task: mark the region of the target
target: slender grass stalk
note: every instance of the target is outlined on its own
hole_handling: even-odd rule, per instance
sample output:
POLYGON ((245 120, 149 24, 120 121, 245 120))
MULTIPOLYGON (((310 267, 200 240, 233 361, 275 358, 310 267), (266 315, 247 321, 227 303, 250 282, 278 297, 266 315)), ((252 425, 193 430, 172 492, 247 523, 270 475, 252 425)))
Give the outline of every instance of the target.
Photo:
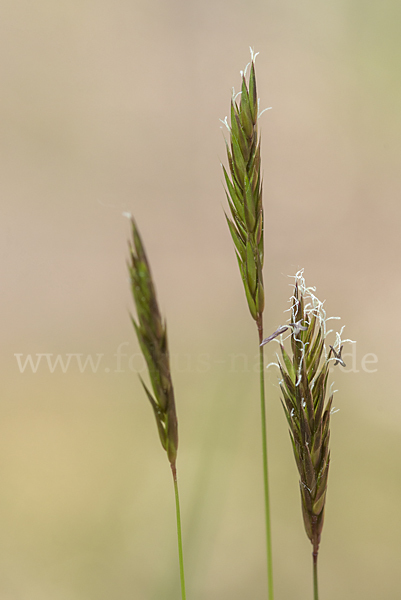
POLYGON ((184 571, 183 552, 182 541, 181 522, 180 507, 177 477, 176 469, 175 465, 171 465, 171 468, 173 476, 175 494, 176 508, 177 531, 178 547, 179 558, 181 590, 182 600, 186 600, 185 583, 184 571))
POLYGON ((138 322, 131 318, 143 354, 148 368, 153 394, 141 379, 143 387, 153 409, 161 443, 167 454, 173 477, 176 507, 178 549, 182 600, 186 600, 180 510, 176 465, 178 442, 178 431, 173 388, 170 369, 166 325, 161 318, 149 264, 141 238, 134 220, 131 217, 132 233, 133 240, 130 246, 130 262, 128 266, 133 296, 136 308, 138 322))
MULTIPOLYGON (((230 126, 225 118, 224 123, 230 132, 230 143, 226 145, 230 176, 223 165, 224 176, 227 188, 226 192, 231 218, 226 215, 227 222, 234 244, 238 263, 248 305, 251 315, 257 326, 260 344, 263 339, 264 290, 263 279, 264 244, 263 239, 264 221, 262 199, 262 188, 260 146, 260 138, 258 134, 258 124, 259 110, 256 86, 255 63, 255 56, 252 50, 248 85, 246 79, 246 69, 242 76, 242 84, 239 104, 236 95, 232 97, 230 126)), ((269 600, 273 600, 273 584, 272 553, 267 448, 267 435, 264 379, 263 350, 260 349, 260 388, 262 431, 263 473, 265 500, 267 566, 269 600)))
POLYGON ((316 556, 313 552, 313 582, 314 600, 319 600, 318 589, 318 555, 316 552, 316 556))
MULTIPOLYGON (((265 500, 265 519, 266 533, 267 563, 268 587, 268 597, 272 599, 274 595, 273 584, 273 568, 271 547, 272 549, 271 532, 270 503, 268 468, 267 441, 266 415, 265 400, 264 355, 263 346, 260 345, 261 340, 259 337, 260 376, 260 388, 261 410, 262 445, 263 459, 263 473, 265 500)), ((263 328, 259 331, 261 331, 263 338, 263 328)))
POLYGON ((330 419, 332 412, 333 393, 329 394, 329 398, 326 403, 329 369, 332 364, 345 366, 341 356, 343 344, 341 337, 343 329, 336 336, 334 344, 328 352, 325 344, 328 333, 326 327, 327 318, 323 305, 314 294, 315 288, 306 288, 303 271, 299 271, 295 277, 295 289, 292 297, 291 320, 289 326, 282 326, 262 342, 263 345, 282 334, 291 327, 291 354, 287 353, 281 340, 281 358, 279 365, 282 378, 280 384, 282 395, 282 403, 289 427, 293 451, 299 473, 302 510, 305 529, 313 548, 313 582, 314 600, 318 600, 318 555, 324 517, 330 459, 329 441, 330 435, 330 419))

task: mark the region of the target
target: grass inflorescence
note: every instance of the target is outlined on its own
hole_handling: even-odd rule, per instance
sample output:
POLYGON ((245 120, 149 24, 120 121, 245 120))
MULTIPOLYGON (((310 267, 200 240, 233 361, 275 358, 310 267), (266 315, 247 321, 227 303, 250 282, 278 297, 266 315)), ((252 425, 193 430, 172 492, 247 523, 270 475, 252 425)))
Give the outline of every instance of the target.
POLYGON ((137 321, 131 316, 140 346, 146 362, 153 391, 153 395, 141 378, 141 382, 153 409, 155 416, 161 443, 166 452, 171 465, 175 466, 178 444, 178 434, 173 385, 171 376, 166 325, 161 316, 159 309, 149 264, 140 235, 134 220, 131 219, 133 241, 130 245, 130 259, 129 269, 132 291, 137 313, 137 321))
POLYGON ((223 170, 227 189, 226 193, 231 215, 231 218, 226 215, 228 225, 234 244, 240 271, 250 312, 255 321, 260 321, 264 306, 263 266, 264 256, 263 231, 264 227, 263 218, 260 141, 258 133, 258 104, 254 57, 250 66, 249 84, 246 80, 246 73, 242 73, 242 84, 239 104, 234 96, 231 101, 231 109, 230 126, 225 122, 230 132, 230 143, 226 142, 226 146, 230 175, 223 165, 223 170))
POLYGON ((257 326, 259 342, 261 418, 263 465, 263 479, 264 483, 268 590, 268 598, 273 600, 273 571, 268 468, 264 372, 264 361, 262 341, 263 337, 263 313, 265 305, 265 295, 263 279, 264 247, 264 214, 262 200, 262 189, 260 139, 258 131, 259 105, 257 94, 255 66, 255 55, 251 49, 251 59, 248 84, 246 77, 247 67, 241 74, 242 79, 241 90, 237 95, 233 94, 231 102, 230 125, 225 118, 224 123, 229 131, 230 139, 226 144, 229 172, 222 166, 226 185, 226 194, 231 216, 226 216, 227 222, 234 245, 236 255, 250 313, 257 326))
POLYGON ((293 451, 298 470, 303 518, 305 529, 313 548, 313 565, 314 599, 318 599, 317 564, 318 554, 324 520, 325 507, 330 461, 329 441, 330 437, 330 419, 333 408, 333 393, 328 393, 328 380, 330 366, 340 364, 345 367, 341 354, 342 349, 341 332, 336 334, 334 345, 326 346, 326 339, 329 333, 326 328, 327 318, 322 302, 314 295, 314 288, 306 288, 302 270, 296 274, 294 291, 291 300, 291 321, 288 326, 281 326, 270 336, 263 341, 264 344, 290 330, 291 352, 287 353, 284 344, 280 341, 281 357, 278 364, 282 378, 280 382, 283 409, 288 422, 293 451))
POLYGON ((132 241, 130 245, 130 260, 128 267, 130 275, 132 292, 137 312, 137 320, 130 316, 143 354, 146 362, 153 393, 149 389, 141 378, 142 385, 153 409, 161 443, 166 452, 172 471, 175 495, 178 544, 182 600, 186 599, 184 571, 180 509, 177 478, 176 463, 178 444, 178 429, 173 386, 170 365, 166 324, 161 317, 148 259, 137 227, 133 218, 131 218, 132 234, 132 241))

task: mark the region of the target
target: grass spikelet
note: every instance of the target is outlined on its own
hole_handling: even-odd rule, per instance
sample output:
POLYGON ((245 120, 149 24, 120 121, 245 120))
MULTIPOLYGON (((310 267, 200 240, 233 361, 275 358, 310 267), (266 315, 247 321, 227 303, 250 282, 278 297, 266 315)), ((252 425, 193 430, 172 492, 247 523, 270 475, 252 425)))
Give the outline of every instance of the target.
POLYGON ((128 266, 131 282, 132 291, 137 313, 137 321, 131 316, 138 340, 148 368, 152 391, 141 381, 154 413, 161 443, 166 452, 172 471, 175 493, 178 545, 182 600, 186 598, 185 589, 180 509, 178 491, 176 464, 178 441, 178 431, 173 386, 171 377, 166 325, 161 316, 159 309, 149 264, 139 232, 133 218, 131 218, 132 234, 132 241, 130 245, 130 262, 128 266))
POLYGON ((269 489, 264 375, 263 338, 263 314, 265 303, 265 296, 262 271, 264 259, 264 218, 263 213, 260 144, 258 125, 259 112, 256 83, 255 64, 256 55, 251 49, 251 59, 248 82, 246 78, 247 67, 241 74, 241 92, 231 99, 230 125, 224 120, 230 134, 230 139, 226 144, 229 172, 222 166, 226 185, 226 194, 231 216, 225 215, 233 242, 246 297, 250 312, 257 325, 259 341, 261 419, 262 437, 263 469, 265 504, 266 540, 268 587, 269 600, 274 598, 269 489))
POLYGON ((175 465, 178 445, 177 421, 173 387, 170 370, 166 325, 161 318, 149 264, 142 241, 135 223, 133 219, 131 219, 133 242, 130 246, 130 260, 129 269, 132 291, 137 313, 137 322, 131 317, 141 349, 147 364, 153 395, 141 378, 142 384, 153 409, 155 416, 161 443, 166 452, 171 465, 175 465))
POLYGON ((240 271, 250 312, 255 321, 260 321, 264 306, 264 294, 262 268, 264 259, 262 187, 260 151, 260 139, 258 133, 258 105, 254 57, 253 52, 250 67, 249 81, 247 84, 245 71, 242 75, 242 83, 239 103, 234 96, 231 102, 231 111, 230 142, 226 144, 229 172, 222 166, 227 189, 226 193, 231 215, 226 217, 235 248, 240 271))
MULTIPOLYGON (((291 327, 291 353, 287 353, 282 342, 279 366, 282 378, 280 382, 283 409, 288 422, 293 451, 300 478, 300 490, 304 525, 307 535, 313 546, 313 565, 314 599, 318 600, 317 559, 323 526, 330 460, 329 440, 330 436, 330 418, 332 411, 333 394, 327 399, 329 369, 332 364, 345 366, 341 356, 342 346, 341 333, 337 333, 334 345, 326 347, 326 340, 328 333, 326 329, 327 318, 323 305, 314 294, 314 288, 306 288, 302 270, 296 274, 291 310, 291 322, 288 327, 280 327, 277 331, 281 334, 291 327)), ((278 337, 276 332, 265 341, 278 337)))

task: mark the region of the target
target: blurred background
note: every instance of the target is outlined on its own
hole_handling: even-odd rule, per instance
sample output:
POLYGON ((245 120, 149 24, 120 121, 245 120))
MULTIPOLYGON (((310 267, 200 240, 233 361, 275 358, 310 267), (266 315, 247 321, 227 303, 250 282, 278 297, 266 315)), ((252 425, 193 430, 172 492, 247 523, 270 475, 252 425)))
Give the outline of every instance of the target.
MULTIPOLYGON (((126 266, 129 223, 121 214, 134 213, 146 244, 163 313, 167 315, 179 420, 180 444, 178 461, 188 596, 191 600, 266 599, 266 588, 256 327, 249 315, 223 210, 226 206, 220 162, 226 160, 220 120, 229 114, 231 87, 240 88, 240 71, 250 59, 249 46, 260 52, 256 62, 261 108, 274 107, 260 118, 266 219, 266 335, 285 321, 292 274, 304 267, 307 285, 315 285, 329 315, 341 316, 345 336, 358 342, 343 349, 347 368, 333 368, 336 412, 332 421, 332 462, 320 559, 321 596, 327 600, 398 598, 400 586, 401 405, 399 387, 400 218, 401 94, 400 3, 395 0, 212 1, 3 1, 0 28, 1 277, 0 532, 0 595, 2 600, 171 600, 180 598, 173 489, 168 462, 160 445, 152 413, 136 374, 146 374, 129 318, 132 307, 126 266)), ((297 474, 280 401, 276 370, 266 371, 276 600, 312 598, 311 547, 303 529, 297 474)), ((275 345, 266 348, 266 364, 275 359, 275 345)))

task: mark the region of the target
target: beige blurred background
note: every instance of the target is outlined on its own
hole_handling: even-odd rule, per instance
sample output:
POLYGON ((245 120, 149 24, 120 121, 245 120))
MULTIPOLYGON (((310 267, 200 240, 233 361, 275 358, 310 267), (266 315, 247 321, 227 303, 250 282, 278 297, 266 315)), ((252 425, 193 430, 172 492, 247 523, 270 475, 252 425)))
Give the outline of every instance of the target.
MULTIPOLYGON (((225 205, 220 162, 226 160, 220 119, 229 113, 231 87, 238 89, 251 44, 261 55, 256 59, 261 108, 272 106, 261 118, 266 211, 266 333, 285 321, 290 278, 302 266, 309 285, 315 285, 329 315, 341 315, 347 336, 358 341, 345 369, 333 371, 338 412, 332 417, 332 462, 320 564, 321 597, 327 600, 389 599, 400 597, 401 398, 399 389, 401 6, 397 0, 114 1, 3 1, 0 21, 0 152, 1 152, 0 600, 173 600, 179 598, 174 499, 167 460, 159 443, 153 417, 135 371, 143 371, 138 348, 127 314, 133 309, 126 270, 129 223, 121 214, 130 210, 135 215, 146 243, 164 314, 167 314, 181 437, 178 462, 189 600, 266 599, 258 380, 255 370, 256 332, 248 311, 222 209, 225 205), (96 373, 88 367, 81 372, 75 355, 64 374, 59 364, 52 373, 43 356, 36 371, 18 368, 29 356, 36 362, 40 353, 51 361, 78 353, 99 362, 96 373)), ((312 598, 311 548, 303 529, 298 480, 279 397, 276 371, 268 369, 267 384, 276 600, 312 598)), ((274 347, 267 347, 266 363, 274 360, 274 347)))

